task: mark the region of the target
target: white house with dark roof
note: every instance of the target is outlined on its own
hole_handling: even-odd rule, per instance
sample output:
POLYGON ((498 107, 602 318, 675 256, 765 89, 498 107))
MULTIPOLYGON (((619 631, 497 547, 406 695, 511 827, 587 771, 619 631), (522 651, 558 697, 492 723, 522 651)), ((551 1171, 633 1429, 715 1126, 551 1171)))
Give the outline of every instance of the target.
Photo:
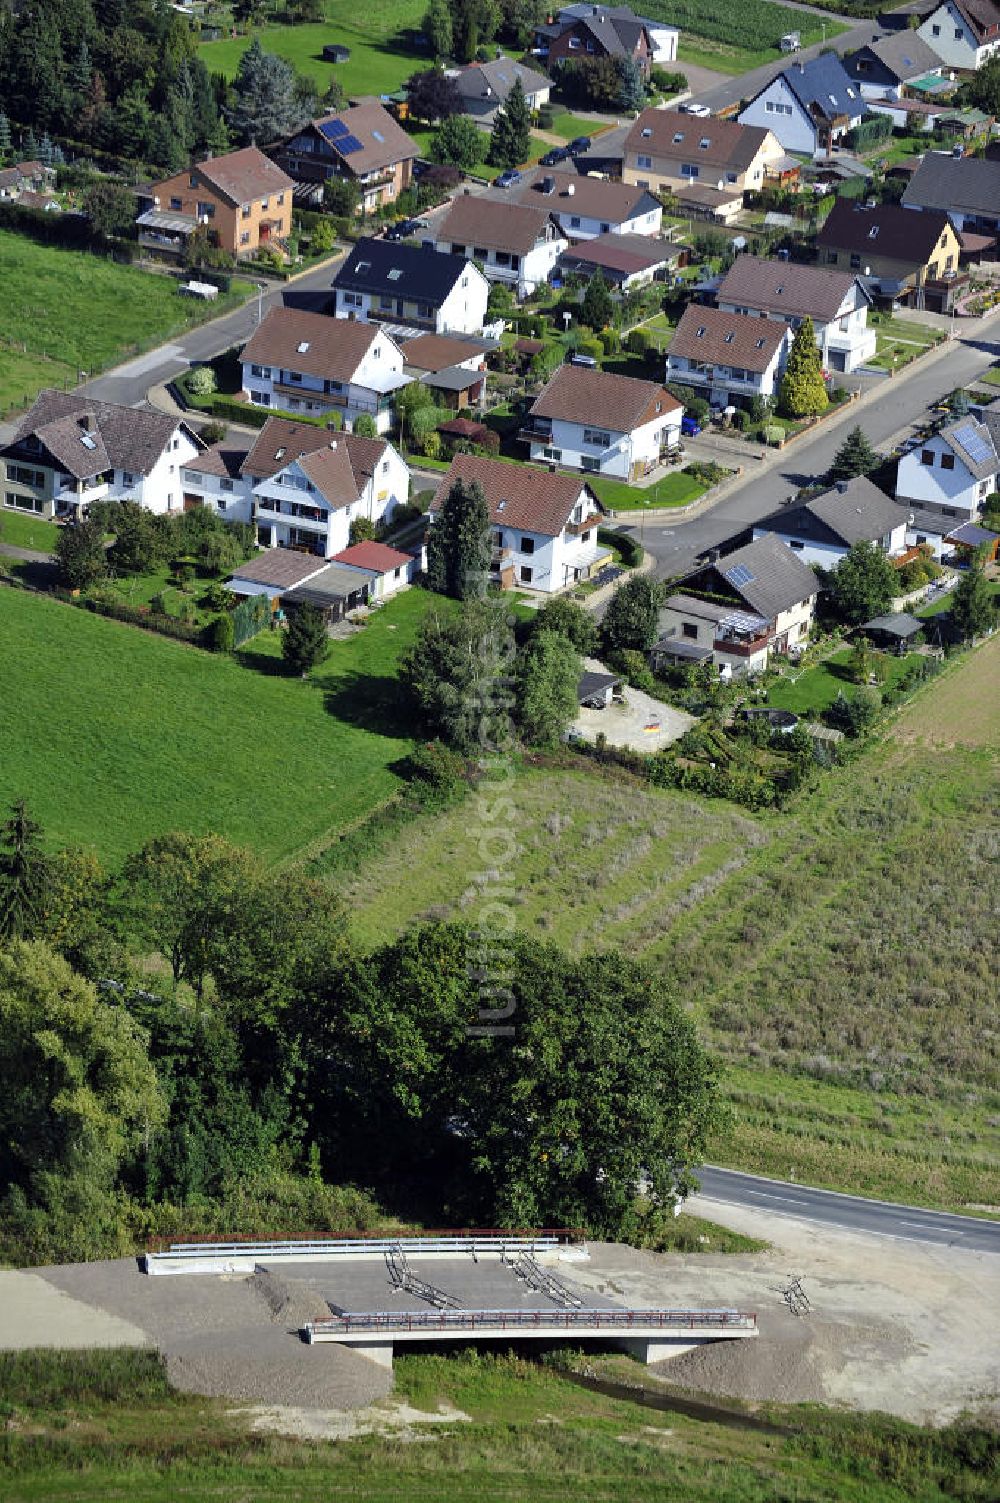
POLYGON ((871 301, 855 273, 740 254, 722 280, 717 293, 718 307, 727 312, 754 315, 785 323, 795 331, 806 316, 812 319, 824 367, 839 372, 850 372, 872 359, 876 351, 876 333, 866 325, 871 301))
POLYGON ((1000 235, 1000 161, 977 157, 956 157, 929 152, 923 158, 904 190, 901 202, 904 208, 922 212, 945 212, 958 231, 1000 235))
POLYGON ((679 443, 683 406, 660 384, 567 364, 560 366, 534 401, 519 437, 529 444, 531 460, 548 462, 628 481, 643 477, 663 461, 665 455, 679 443))
POLYGON ((917 33, 949 67, 974 71, 1000 53, 1000 7, 995 0, 943 0, 917 28, 917 33))
POLYGON ((379 433, 388 431, 395 419, 394 394, 409 382, 400 348, 378 324, 345 321, 284 306, 271 309, 242 351, 243 390, 250 404, 291 413, 327 414, 338 413, 350 424, 363 412, 372 415, 379 433))
POLYGON ((489 293, 489 283, 477 266, 462 254, 442 256, 426 245, 417 246, 365 237, 346 256, 334 280, 334 309, 337 319, 388 322, 440 334, 482 335, 489 293))
POLYGON ((360 192, 359 212, 370 213, 394 200, 411 184, 413 164, 420 149, 375 97, 368 96, 360 98, 351 106, 308 122, 268 151, 298 183, 319 184, 329 178, 340 178, 355 182, 360 192))
POLYGON ((874 543, 890 558, 905 553, 909 509, 879 490, 866 476, 841 481, 820 494, 801 501, 793 500, 753 524, 753 537, 774 536, 789 547, 804 563, 829 569, 835 567, 855 543, 862 541, 874 543))
POLYGON ((501 588, 525 588, 544 593, 555 593, 589 577, 613 555, 597 542, 597 531, 603 517, 600 504, 582 477, 460 453, 455 457, 432 502, 429 518, 432 527, 436 514, 455 481, 480 484, 489 510, 492 549, 491 574, 501 588))
POLYGON ((157 515, 183 509, 181 471, 204 447, 187 425, 175 416, 145 407, 136 408, 95 400, 77 393, 43 390, 18 425, 12 440, 0 450, 3 471, 3 507, 12 511, 26 512, 42 517, 81 517, 98 500, 131 500, 157 515))
POLYGON ((472 195, 467 192, 454 199, 436 227, 434 234, 435 249, 440 253, 472 258, 481 263, 489 281, 500 282, 512 287, 518 296, 527 296, 541 283, 546 281, 569 242, 556 216, 546 204, 515 203, 493 195, 472 195))
POLYGON ((809 60, 796 61, 764 85, 737 117, 741 124, 767 128, 777 137, 785 151, 812 155, 834 146, 864 118, 865 105, 859 85, 848 76, 839 57, 833 52, 820 54, 809 60))
POLYGON ((905 29, 874 38, 843 59, 843 66, 850 77, 857 83, 864 100, 902 99, 905 86, 920 78, 938 76, 942 73, 942 59, 916 31, 905 29))
POLYGON ((900 458, 897 470, 896 497, 913 515, 907 535, 909 543, 929 543, 940 553, 943 538, 961 523, 978 521, 985 498, 1000 487, 1000 401, 983 411, 981 420, 970 414, 948 425, 900 458))
POLYGON ((492 126, 497 113, 504 105, 516 81, 521 83, 528 109, 533 112, 549 102, 553 81, 545 74, 505 55, 501 56, 483 63, 473 63, 450 72, 461 99, 464 112, 484 126, 492 126))
POLYGON ((746 405, 755 396, 774 398, 793 338, 789 325, 772 319, 689 304, 681 318, 667 352, 666 381, 689 386, 717 407, 746 405))
POLYGON ((252 486, 242 475, 242 467, 249 449, 249 439, 233 440, 228 438, 189 459, 181 470, 182 495, 185 509, 202 505, 217 513, 226 521, 248 523, 252 521, 252 486))
POLYGON ((569 241, 585 240, 612 233, 655 237, 659 235, 662 223, 662 203, 651 192, 634 184, 588 177, 572 172, 536 168, 522 175, 522 181, 504 193, 504 201, 541 206, 553 214, 569 241))

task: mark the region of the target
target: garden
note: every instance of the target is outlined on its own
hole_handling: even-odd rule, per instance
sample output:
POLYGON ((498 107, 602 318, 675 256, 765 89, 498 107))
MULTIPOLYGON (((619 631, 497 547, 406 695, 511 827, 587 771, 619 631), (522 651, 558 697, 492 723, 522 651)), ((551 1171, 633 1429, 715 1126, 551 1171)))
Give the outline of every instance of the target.
POLYGON ((870 324, 876 331, 877 351, 870 364, 891 371, 900 369, 946 339, 946 333, 940 329, 926 324, 875 312, 870 317, 870 324))

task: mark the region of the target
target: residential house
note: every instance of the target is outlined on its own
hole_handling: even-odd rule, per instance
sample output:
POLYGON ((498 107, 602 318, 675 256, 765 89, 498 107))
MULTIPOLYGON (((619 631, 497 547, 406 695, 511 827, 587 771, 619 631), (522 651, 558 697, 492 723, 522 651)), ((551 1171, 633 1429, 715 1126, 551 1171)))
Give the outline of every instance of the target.
POLYGON ((608 233, 572 244, 559 259, 558 270, 564 275, 582 275, 589 278, 599 269, 609 285, 624 291, 647 284, 655 279, 663 279, 671 266, 677 263, 679 252, 661 240, 653 240, 645 236, 608 233))
POLYGON ((493 346, 484 341, 448 335, 422 334, 400 344, 405 372, 429 387, 439 405, 456 409, 477 406, 482 398, 486 380, 486 352, 493 346))
POLYGON ((653 48, 646 24, 625 7, 608 8, 597 5, 569 7, 555 23, 536 27, 536 50, 546 58, 550 73, 569 62, 592 58, 632 59, 645 77, 649 77, 653 48))
POLYGON ((945 213, 929 211, 918 214, 897 204, 872 204, 839 197, 815 239, 820 264, 858 272, 868 293, 889 304, 900 302, 938 312, 948 312, 967 279, 959 275, 960 245, 952 223, 945 213))
POLYGON ((533 403, 519 437, 530 445, 530 458, 630 481, 647 474, 661 463, 665 455, 679 443, 683 407, 664 387, 656 383, 567 364, 559 367, 533 403))
POLYGON ((943 69, 941 58, 915 31, 906 30, 893 32, 876 38, 845 57, 842 64, 849 77, 856 82, 864 100, 901 99, 907 86, 917 79, 929 76, 939 78, 943 69))
POLYGON ((269 418, 243 462, 241 474, 252 490, 252 506, 260 547, 298 549, 330 559, 350 546, 350 523, 361 517, 375 524, 389 519, 408 498, 409 471, 395 449, 385 440, 332 432, 284 418, 269 418))
POLYGON ((848 75, 839 57, 833 53, 822 53, 807 61, 796 61, 777 75, 760 90, 737 117, 741 124, 769 128, 787 151, 812 155, 830 150, 864 118, 865 107, 860 88, 848 75))
POLYGON ((661 232, 663 205, 652 193, 635 185, 583 176, 570 172, 537 168, 522 175, 522 182, 504 193, 505 201, 541 206, 554 216, 566 238, 572 242, 594 238, 611 233, 655 237, 661 232))
MULTIPOLYGON (((867 107, 870 115, 885 115, 891 120, 893 127, 914 134, 934 131, 946 110, 946 105, 906 96, 900 99, 868 100, 867 107)), ((885 176, 893 176, 902 164, 896 161, 885 176)))
POLYGON ((181 469, 204 448, 187 424, 173 415, 145 407, 132 407, 95 400, 79 393, 44 389, 17 425, 12 441, 0 448, 4 508, 43 517, 82 518, 98 500, 131 500, 157 515, 183 509, 181 469))
POLYGON ((430 523, 456 481, 481 485, 489 512, 492 547, 491 568, 492 578, 504 588, 518 587, 546 593, 558 592, 590 576, 612 555, 597 543, 597 532, 602 516, 600 505, 584 480, 577 476, 465 454, 456 455, 431 504, 430 523))
POLYGON ((528 296, 541 283, 546 281, 568 242, 554 213, 544 204, 513 203, 499 196, 472 196, 467 192, 454 199, 438 224, 434 243, 438 252, 475 259, 483 266, 487 280, 511 286, 519 297, 528 296))
POLYGON ((378 542, 366 540, 353 545, 334 556, 333 562, 343 568, 353 570, 366 579, 370 601, 382 601, 410 585, 420 569, 420 554, 410 554, 378 542))
POLYGON ((974 71, 1000 52, 1000 7, 995 0, 943 0, 919 26, 917 33, 950 68, 974 71))
POLYGON ((488 282, 477 266, 460 254, 441 255, 427 244, 417 246, 365 237, 359 240, 344 260, 333 283, 335 312, 338 319, 385 321, 436 332, 481 335, 489 294, 488 282))
POLYGON ((521 83, 529 110, 534 111, 549 102, 553 82, 546 75, 504 55, 492 61, 472 64, 452 72, 452 77, 462 101, 463 110, 483 126, 492 126, 498 111, 505 105, 507 97, 517 80, 521 83))
POLYGON ((904 191, 901 202, 905 208, 923 212, 946 213, 961 235, 971 232, 994 237, 1000 235, 1000 160, 929 153, 924 156, 904 191))
POLYGON ((183 505, 187 510, 201 505, 218 514, 226 521, 248 523, 252 521, 252 485, 243 477, 242 468, 249 452, 250 440, 227 438, 188 459, 181 471, 183 505))
POLYGON ((649 108, 641 112, 624 139, 622 175, 625 182, 658 193, 671 192, 680 197, 695 193, 694 206, 725 219, 742 207, 742 193, 762 188, 770 165, 780 163, 785 151, 770 129, 728 120, 699 118, 679 111, 649 108))
POLYGON ((812 320, 824 367, 839 372, 851 372, 872 358, 876 350, 876 333, 866 325, 870 300, 855 273, 739 254, 716 292, 718 308, 728 312, 756 315, 785 323, 796 330, 807 315, 812 320))
POLYGON ((326 414, 337 412, 349 423, 363 412, 372 416, 380 433, 388 431, 394 420, 394 393, 409 382, 399 347, 379 325, 341 320, 288 307, 272 308, 244 348, 241 357, 244 395, 251 404, 293 413, 326 414))
POLYGON ((413 165, 420 148, 374 97, 363 97, 348 108, 312 120, 290 136, 269 149, 275 160, 299 183, 319 185, 333 177, 356 183, 360 193, 358 211, 368 214, 396 200, 411 183, 413 165))
MULTIPOLYGON (((660 20, 637 16, 626 6, 604 6, 595 4, 593 0, 561 7, 554 19, 536 28, 535 51, 547 57, 551 41, 578 20, 593 17, 609 17, 621 23, 634 22, 642 25, 645 29, 651 64, 662 65, 676 62, 679 39, 679 31, 660 20)), ((584 52, 588 51, 584 39, 584 52)))
POLYGON ((688 305, 667 350, 666 380, 691 387, 715 407, 746 406, 755 397, 774 398, 793 337, 788 324, 767 318, 724 311, 716 308, 688 305))
POLYGON ((866 476, 841 481, 817 495, 800 501, 792 500, 753 524, 753 538, 773 535, 787 545, 804 563, 830 569, 836 566, 856 542, 874 542, 887 556, 896 557, 905 552, 909 509, 879 490, 866 476))
POLYGON ((689 590, 669 596, 659 614, 660 635, 650 655, 655 667, 712 661, 724 678, 762 673, 774 653, 783 654, 807 641, 819 586, 815 573, 778 538, 766 535, 706 566, 684 581, 689 590))
POLYGON ((368 605, 371 587, 370 578, 315 553, 271 547, 241 566, 227 582, 228 588, 239 597, 263 596, 269 600, 272 612, 290 613, 306 604, 314 605, 321 611, 328 625, 340 621, 349 611, 368 605))
POLYGON ((23 202, 25 193, 46 193, 54 186, 56 178, 55 168, 46 165, 38 160, 25 160, 0 170, 0 199, 18 199, 23 202))
POLYGON ((293 180, 273 161, 253 145, 194 165, 144 189, 140 201, 147 205, 137 218, 139 245, 145 251, 169 258, 183 258, 190 236, 201 227, 213 245, 238 258, 254 257, 263 249, 275 249, 283 254, 291 226, 293 180))
POLYGON ((896 498, 913 513, 906 540, 914 544, 928 542, 940 554, 943 540, 959 524, 978 521, 985 498, 1000 487, 1000 401, 982 411, 980 417, 970 414, 949 424, 901 457, 897 468, 896 498))

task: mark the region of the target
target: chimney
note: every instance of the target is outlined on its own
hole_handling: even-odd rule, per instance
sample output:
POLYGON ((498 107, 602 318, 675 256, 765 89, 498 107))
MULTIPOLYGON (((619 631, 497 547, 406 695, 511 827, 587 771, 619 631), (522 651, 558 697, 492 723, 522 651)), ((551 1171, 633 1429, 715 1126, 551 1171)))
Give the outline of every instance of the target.
POLYGON ((93 431, 93 424, 91 414, 85 413, 77 418, 77 424, 80 430, 85 433, 89 433, 93 431))
POLYGON ((551 195, 555 189, 555 181, 552 176, 548 175, 543 177, 541 184, 541 190, 544 195, 551 195))
POLYGON ((849 483, 846 479, 840 479, 836 481, 836 488, 839 493, 843 494, 847 492, 849 483))
POLYGON ((330 450, 335 452, 338 447, 338 440, 335 438, 330 441, 329 446, 330 450))
POLYGON ((575 193, 575 184, 569 183, 566 188, 566 195, 572 197, 575 193))

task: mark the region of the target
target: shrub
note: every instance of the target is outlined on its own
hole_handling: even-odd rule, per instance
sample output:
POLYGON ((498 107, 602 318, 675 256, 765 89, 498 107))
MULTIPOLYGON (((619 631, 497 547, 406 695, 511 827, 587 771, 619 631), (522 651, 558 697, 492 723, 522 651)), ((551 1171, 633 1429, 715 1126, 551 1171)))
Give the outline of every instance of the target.
POLYGON ((666 95, 671 95, 682 92, 688 88, 688 82, 685 74, 681 72, 672 72, 659 67, 653 66, 650 73, 650 80, 654 88, 666 95))
POLYGON ((406 777, 423 802, 442 803, 453 798, 466 787, 465 765, 461 757, 438 739, 417 747, 405 761, 404 770, 406 777))
POLYGON ((212 623, 209 634, 210 644, 214 652, 225 653, 233 651, 235 640, 235 631, 233 619, 231 614, 225 613, 216 617, 212 623))
POLYGON ((599 361, 603 358, 604 348, 598 336, 584 335, 578 340, 577 349, 578 354, 590 356, 599 361))
POLYGON ((612 328, 608 328, 601 331, 599 336, 603 352, 605 356, 612 355, 619 351, 621 342, 619 332, 612 328))
POLYGON ((638 327, 633 329, 627 334, 626 347, 630 353, 640 356, 645 356, 650 349, 652 341, 649 332, 644 329, 638 327))
POLYGON ((779 424, 765 424, 761 431, 763 440, 767 445, 776 447, 783 443, 785 436, 785 429, 779 424))
POLYGON ((210 365, 200 365, 191 370, 187 379, 188 390, 195 395, 202 396, 213 394, 217 389, 217 383, 215 373, 210 365))
POLYGON ((377 438, 377 429, 375 419, 370 413, 362 412, 353 420, 352 430, 355 435, 368 438, 377 438))
POLYGON ((204 443, 210 446, 220 442, 224 439, 227 431, 226 425, 218 420, 213 420, 201 426, 199 436, 204 443))

